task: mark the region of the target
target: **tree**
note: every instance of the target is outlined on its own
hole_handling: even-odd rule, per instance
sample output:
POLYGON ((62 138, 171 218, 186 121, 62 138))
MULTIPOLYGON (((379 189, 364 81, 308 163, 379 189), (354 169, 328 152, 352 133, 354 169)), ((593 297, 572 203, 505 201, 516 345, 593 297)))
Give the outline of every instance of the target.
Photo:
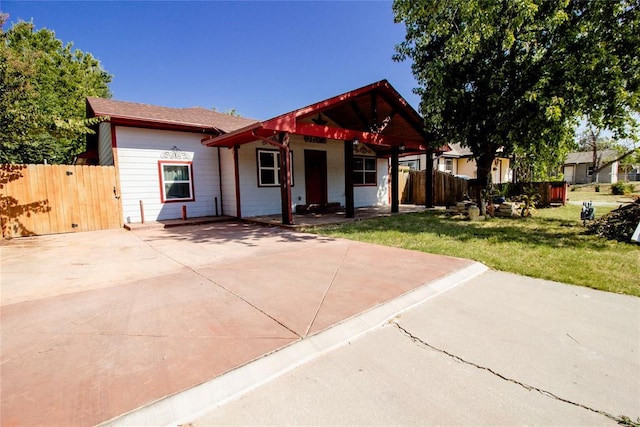
MULTIPOLYGON (((222 112, 223 114, 227 114, 234 117, 242 117, 237 111, 235 108, 231 108, 231 109, 222 112)), ((218 112, 218 110, 215 106, 211 108, 213 111, 218 112)))
POLYGON ((73 158, 85 148, 85 135, 92 132, 89 126, 96 123, 97 119, 85 119, 85 100, 86 96, 110 97, 109 85, 112 76, 102 69, 99 62, 91 54, 72 49, 72 43, 65 44, 56 38, 54 32, 47 29, 34 30, 34 23, 18 21, 6 33, 2 26, 6 21, 7 15, 0 16, 0 130, 0 163, 41 163, 46 160, 51 163, 71 163, 73 158))
POLYGON ((620 160, 620 168, 624 176, 624 180, 627 181, 629 180, 629 175, 633 169, 640 165, 640 147, 638 147, 633 149, 631 153, 620 160))
POLYGON ((499 149, 506 155, 516 153, 519 158, 539 160, 562 157, 573 143, 574 128, 580 117, 589 116, 599 128, 609 129, 618 136, 625 136, 633 122, 633 113, 639 110, 640 69, 639 65, 640 33, 637 0, 562 0, 558 1, 512 0, 395 0, 393 6, 395 21, 406 25, 406 39, 396 46, 395 61, 412 60, 412 70, 419 86, 414 91, 421 96, 420 110, 434 146, 457 141, 471 149, 477 163, 479 184, 489 184, 492 163, 499 149))

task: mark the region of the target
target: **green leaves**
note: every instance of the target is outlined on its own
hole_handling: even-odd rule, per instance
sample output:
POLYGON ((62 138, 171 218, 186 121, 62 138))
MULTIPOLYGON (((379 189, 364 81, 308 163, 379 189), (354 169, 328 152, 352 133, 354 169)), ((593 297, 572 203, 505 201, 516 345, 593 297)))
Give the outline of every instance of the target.
POLYGON ((396 46, 395 60, 411 60, 413 71, 419 85, 416 92, 421 95, 421 108, 427 132, 434 136, 434 145, 450 142, 459 142, 471 148, 479 167, 479 178, 490 170, 490 165, 500 148, 506 155, 517 151, 524 156, 549 159, 555 153, 563 153, 570 143, 577 118, 586 115, 620 135, 628 135, 634 112, 639 112, 640 64, 640 43, 639 6, 637 0, 564 0, 551 2, 534 0, 487 1, 477 0, 396 0, 393 5, 396 22, 403 22, 407 29, 405 40, 396 46))
POLYGON ((21 21, 12 26, 8 31, 0 30, 0 126, 3 130, 0 134, 0 163, 42 163, 45 159, 51 163, 71 163, 76 154, 84 150, 86 134, 91 132, 91 122, 85 119, 85 98, 89 96, 110 97, 108 86, 112 77, 100 67, 100 63, 91 54, 72 49, 72 43, 65 44, 56 38, 52 31, 45 29, 35 30, 33 23, 21 21))

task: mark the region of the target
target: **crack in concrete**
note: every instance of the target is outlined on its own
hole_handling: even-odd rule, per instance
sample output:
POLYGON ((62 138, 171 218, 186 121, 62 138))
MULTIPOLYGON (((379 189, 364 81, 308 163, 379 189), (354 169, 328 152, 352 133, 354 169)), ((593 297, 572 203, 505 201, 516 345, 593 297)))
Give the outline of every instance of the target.
POLYGON ((412 341, 418 345, 442 353, 458 362, 486 371, 499 378, 517 385, 529 391, 535 391, 547 397, 602 415, 614 421, 620 425, 632 427, 640 427, 640 417, 637 423, 625 415, 615 416, 605 411, 592 408, 583 404, 572 401, 561 397, 549 391, 523 383, 514 379, 506 377, 490 368, 476 364, 476 363, 466 360, 447 351, 436 347, 416 336, 403 327, 395 320, 388 322, 394 325, 406 336, 412 341))

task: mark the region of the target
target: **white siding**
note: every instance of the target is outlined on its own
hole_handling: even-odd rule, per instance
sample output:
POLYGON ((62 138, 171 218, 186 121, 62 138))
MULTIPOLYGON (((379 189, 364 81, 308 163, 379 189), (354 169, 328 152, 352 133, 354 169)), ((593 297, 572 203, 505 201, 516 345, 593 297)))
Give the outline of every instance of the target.
MULTIPOLYGON (((293 135, 291 139, 291 151, 293 155, 293 165, 292 210, 299 204, 304 204, 306 200, 305 184, 304 149, 326 151, 327 155, 327 189, 328 203, 337 202, 344 206, 345 202, 344 171, 344 145, 343 141, 328 140, 326 144, 309 143, 304 141, 302 137, 293 135)), ((243 217, 266 215, 281 214, 281 202, 280 187, 258 187, 256 149, 276 149, 276 147, 257 142, 242 145, 239 152, 241 213, 243 217)), ((354 206, 359 207, 388 204, 388 172, 386 159, 377 159, 378 186, 354 188, 354 206)), ((226 201, 231 196, 225 182, 225 169, 229 164, 233 167, 232 156, 228 162, 223 155, 223 191, 225 195, 225 212, 229 205, 226 201)))
POLYGON ((377 186, 358 186, 354 187, 354 207, 363 207, 384 205, 388 205, 390 196, 389 181, 388 160, 380 157, 377 161, 377 186))
POLYGON ((99 123, 98 138, 98 152, 99 164, 102 166, 113 166, 114 162, 112 146, 111 129, 111 124, 107 122, 99 123))
POLYGON ((215 197, 220 201, 217 150, 203 146, 200 142, 202 135, 190 133, 133 128, 117 126, 116 131, 116 141, 120 178, 124 222, 141 222, 140 201, 143 201, 145 221, 182 218, 182 206, 186 206, 188 217, 195 217, 215 215, 215 197), (195 201, 186 201, 162 203, 161 199, 158 163, 162 160, 174 160, 166 157, 173 152, 174 147, 180 149, 178 153, 192 161, 194 195, 195 201))
POLYGON ((236 203, 235 180, 235 172, 233 156, 233 149, 223 148, 219 148, 220 155, 220 159, 222 182, 222 213, 225 215, 234 216, 238 216, 236 203))
MULTIPOLYGON (((280 187, 258 187, 257 175, 256 148, 267 149, 273 149, 276 147, 270 146, 265 146, 259 142, 241 145, 238 151, 241 211, 243 217, 247 217, 272 214, 280 212, 280 187)), ((298 161, 297 157, 299 153, 294 150, 294 162, 298 161)), ((292 197, 295 197, 294 192, 298 189, 297 186, 292 189, 292 197)), ((297 173, 297 163, 294 167, 294 173, 297 173)), ((297 175, 294 179, 294 183, 298 184, 297 175)))

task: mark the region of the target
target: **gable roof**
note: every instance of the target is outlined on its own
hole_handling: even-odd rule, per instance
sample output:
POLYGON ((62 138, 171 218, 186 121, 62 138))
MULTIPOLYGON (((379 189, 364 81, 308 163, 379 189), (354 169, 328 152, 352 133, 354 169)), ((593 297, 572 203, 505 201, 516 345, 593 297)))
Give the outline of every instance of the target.
POLYGON ((457 158, 470 157, 474 156, 470 148, 462 146, 460 143, 450 143, 449 145, 450 151, 443 153, 443 157, 450 157, 457 158))
POLYGON ((422 118, 385 79, 377 82, 275 117, 265 121, 257 122, 222 136, 212 136, 203 140, 203 144, 210 146, 232 146, 247 143, 263 138, 271 138, 280 132, 316 137, 341 140, 358 140, 380 151, 388 150, 392 146, 403 146, 413 149, 426 149, 427 141, 422 118))
POLYGON ((174 108, 92 97, 87 97, 87 115, 90 117, 109 116, 112 123, 117 124, 135 126, 142 126, 163 129, 201 132, 209 134, 220 134, 234 131, 247 125, 256 122, 256 120, 233 116, 199 107, 183 108, 174 108))
MULTIPOLYGON (((568 154, 564 163, 565 165, 572 164, 593 164, 593 151, 587 151, 585 152, 573 152, 568 154)), ((597 152, 597 158, 599 163, 606 162, 615 159, 618 153, 614 150, 603 150, 597 152)))

